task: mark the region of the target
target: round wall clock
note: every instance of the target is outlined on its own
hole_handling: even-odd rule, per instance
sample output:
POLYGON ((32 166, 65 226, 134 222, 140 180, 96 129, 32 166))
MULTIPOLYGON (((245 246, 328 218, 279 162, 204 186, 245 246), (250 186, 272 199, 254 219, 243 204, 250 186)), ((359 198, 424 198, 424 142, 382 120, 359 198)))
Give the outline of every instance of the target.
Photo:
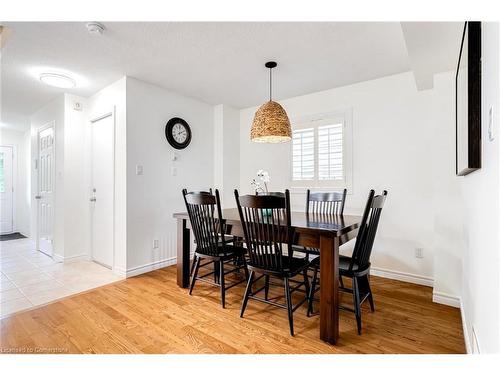
POLYGON ((190 143, 191 139, 191 130, 187 122, 180 118, 175 117, 169 120, 166 125, 165 130, 165 135, 167 140, 171 146, 177 149, 183 149, 187 147, 190 143))

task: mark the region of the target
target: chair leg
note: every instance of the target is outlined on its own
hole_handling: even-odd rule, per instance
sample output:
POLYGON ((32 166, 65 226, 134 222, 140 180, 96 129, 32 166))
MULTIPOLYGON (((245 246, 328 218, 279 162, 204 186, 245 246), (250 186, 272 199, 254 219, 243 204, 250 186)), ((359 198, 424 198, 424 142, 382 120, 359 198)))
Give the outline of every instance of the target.
POLYGON ((249 278, 249 272, 247 266, 245 255, 242 255, 241 258, 242 263, 244 267, 245 277, 247 281, 249 278))
POLYGON ((358 280, 355 276, 353 279, 353 293, 354 307, 357 325, 358 336, 359 335, 361 334, 361 309, 360 302, 359 285, 358 280))
POLYGON ((250 296, 253 282, 253 279, 254 271, 250 271, 250 275, 249 276, 247 285, 241 309, 240 316, 242 318, 248 302, 249 296, 250 296))
POLYGON ((218 283, 219 282, 218 277, 219 279, 219 273, 220 271, 219 266, 219 262, 215 262, 214 260, 213 264, 214 274, 214 283, 218 283))
POLYGON ((343 288, 344 288, 344 286, 343 279, 341 275, 339 275, 339 279, 340 287, 343 288))
POLYGON ((269 275, 265 275, 265 290, 264 288, 265 294, 265 298, 266 302, 268 300, 269 290, 269 283, 270 277, 269 275))
POLYGON ((307 272, 307 268, 303 270, 304 284, 306 296, 307 303, 309 299, 310 290, 309 281, 307 272))
POLYGON ((219 275, 220 284, 221 300, 222 308, 225 308, 225 287, 224 268, 224 262, 221 260, 219 264, 221 265, 219 266, 220 272, 220 277, 219 275))
POLYGON ((369 302, 371 311, 374 312, 375 310, 374 304, 373 297, 369 281, 369 275, 364 275, 360 281, 362 281, 363 288, 362 292, 367 294, 367 298, 369 302))
POLYGON ((293 310, 291 296, 290 289, 289 280, 286 276, 284 279, 285 296, 287 305, 288 316, 290 329, 290 335, 294 337, 293 318, 293 310))
POLYGON ((200 265, 201 259, 200 257, 197 257, 195 263, 194 271, 191 278, 191 282, 189 290, 189 295, 191 295, 198 273, 200 265))
POLYGON ((194 254, 192 263, 190 271, 190 277, 192 276, 196 263, 197 256, 195 255, 197 254, 194 254))
POLYGON ((314 269, 313 277, 310 289, 308 305, 307 316, 310 317, 313 312, 313 307, 315 291, 316 287, 317 279, 318 268, 316 266, 314 269))

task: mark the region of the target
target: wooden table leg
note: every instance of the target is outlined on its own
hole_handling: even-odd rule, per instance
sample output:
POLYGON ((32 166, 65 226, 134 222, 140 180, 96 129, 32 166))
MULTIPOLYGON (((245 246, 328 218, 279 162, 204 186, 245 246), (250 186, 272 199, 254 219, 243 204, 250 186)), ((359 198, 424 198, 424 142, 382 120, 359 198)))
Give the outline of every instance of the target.
POLYGON ((177 222, 177 285, 182 288, 188 288, 189 284, 190 260, 190 231, 187 227, 187 219, 178 219, 177 222))
POLYGON ((339 237, 321 236, 320 239, 320 331, 320 338, 325 341, 331 344, 336 344, 338 339, 339 331, 339 288, 338 284, 339 274, 338 268, 339 260, 339 237))

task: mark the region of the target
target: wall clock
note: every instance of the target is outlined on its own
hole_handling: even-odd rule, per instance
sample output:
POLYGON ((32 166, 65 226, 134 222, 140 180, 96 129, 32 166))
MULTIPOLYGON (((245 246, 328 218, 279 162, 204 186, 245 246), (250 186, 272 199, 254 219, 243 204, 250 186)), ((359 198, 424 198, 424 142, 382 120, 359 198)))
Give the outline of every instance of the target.
POLYGON ((181 118, 176 117, 169 120, 166 125, 165 130, 165 134, 166 138, 170 145, 176 149, 184 149, 190 144, 191 140, 191 131, 190 127, 186 121, 181 118))

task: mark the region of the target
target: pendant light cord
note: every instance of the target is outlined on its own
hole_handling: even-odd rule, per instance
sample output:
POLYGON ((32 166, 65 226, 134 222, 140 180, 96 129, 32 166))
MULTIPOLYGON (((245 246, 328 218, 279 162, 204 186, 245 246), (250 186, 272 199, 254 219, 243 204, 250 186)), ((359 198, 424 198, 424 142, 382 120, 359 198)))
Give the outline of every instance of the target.
POLYGON ((272 68, 269 69, 270 73, 270 101, 272 101, 272 68))

